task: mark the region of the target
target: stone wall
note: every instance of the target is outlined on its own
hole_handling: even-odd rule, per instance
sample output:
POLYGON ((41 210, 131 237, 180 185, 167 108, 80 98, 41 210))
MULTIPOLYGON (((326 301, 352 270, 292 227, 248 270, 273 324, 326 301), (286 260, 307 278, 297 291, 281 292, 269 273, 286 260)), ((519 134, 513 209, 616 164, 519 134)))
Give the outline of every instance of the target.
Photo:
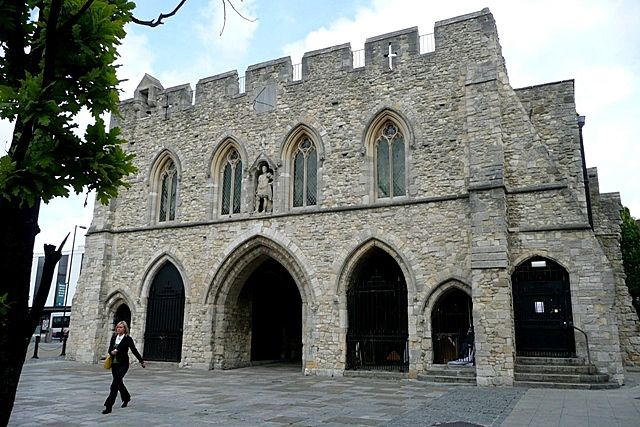
POLYGON ((594 228, 609 261, 614 267, 613 271, 615 283, 615 302, 614 302, 623 360, 626 366, 640 366, 640 324, 637 313, 632 304, 631 297, 625 282, 625 277, 620 246, 620 232, 622 204, 618 193, 600 194, 598 177, 596 168, 590 168, 588 174, 591 202, 593 209, 594 228))
POLYGON ((513 382, 515 347, 510 274, 516 266, 533 255, 549 256, 565 267, 570 274, 575 325, 591 330, 592 354, 599 369, 622 379, 617 320, 610 312, 619 284, 615 244, 604 245, 589 228, 572 82, 563 82, 518 90, 510 87, 493 16, 486 10, 435 23, 435 52, 420 54, 417 27, 367 39, 364 68, 353 68, 350 45, 340 45, 304 54, 301 81, 293 81, 290 57, 253 65, 246 71, 246 92, 240 92, 235 71, 199 80, 194 95, 187 84, 166 90, 157 79, 145 75, 133 99, 121 103, 122 116, 112 118, 128 142, 127 150, 136 155, 137 173, 129 178, 130 187, 108 206, 96 205, 82 272, 73 307, 69 357, 94 363, 105 351, 113 309, 124 302, 132 309, 132 332, 143 349, 147 298, 154 275, 164 262, 173 262, 183 278, 186 299, 182 365, 216 370, 247 365, 250 360, 250 303, 242 299, 240 291, 252 267, 271 256, 291 273, 302 298, 303 372, 341 376, 345 368, 348 323, 346 292, 355 263, 372 247, 380 248, 395 259, 404 275, 408 297, 409 377, 425 371, 432 363, 430 312, 440 294, 453 287, 472 295, 477 351, 477 372, 479 385, 507 385, 513 382), (379 199, 375 193, 374 142, 372 130, 388 119, 396 122, 405 139, 406 196, 379 199), (292 208, 292 145, 302 132, 314 141, 318 154, 318 205, 292 208), (219 156, 231 145, 237 149, 243 163, 241 213, 220 215, 219 156), (157 222, 157 164, 166 155, 173 159, 179 174, 176 221, 157 222), (264 162, 274 173, 274 212, 254 214, 257 167, 264 162), (386 54, 390 46, 397 54, 390 68, 386 54))

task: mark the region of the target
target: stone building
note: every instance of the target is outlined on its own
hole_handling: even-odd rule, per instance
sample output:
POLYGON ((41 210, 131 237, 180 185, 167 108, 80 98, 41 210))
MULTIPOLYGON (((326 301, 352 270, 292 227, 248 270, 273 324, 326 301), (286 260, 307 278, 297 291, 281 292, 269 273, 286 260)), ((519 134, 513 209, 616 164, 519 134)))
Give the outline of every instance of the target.
POLYGON ((513 385, 519 356, 586 358, 615 382, 623 382, 623 363, 638 363, 638 326, 624 282, 619 245, 619 194, 599 194, 596 170, 585 168, 581 130, 585 119, 576 113, 573 80, 515 89, 510 86, 493 16, 488 9, 439 22, 429 37, 412 28, 367 39, 362 65, 348 43, 304 54, 299 68, 288 57, 250 66, 243 80, 235 71, 199 80, 194 95, 189 84, 165 89, 157 79, 145 75, 132 99, 124 101, 112 124, 120 127, 138 168, 129 186, 107 206, 97 205, 86 242, 83 272, 73 304, 69 353, 72 359, 95 363, 104 353, 115 320, 127 319, 146 359, 170 361, 202 369, 228 369, 273 360, 300 362, 303 374, 342 375, 360 371, 394 371, 415 379, 437 365, 474 356, 477 385, 513 385), (432 38, 432 50, 420 45, 432 38))

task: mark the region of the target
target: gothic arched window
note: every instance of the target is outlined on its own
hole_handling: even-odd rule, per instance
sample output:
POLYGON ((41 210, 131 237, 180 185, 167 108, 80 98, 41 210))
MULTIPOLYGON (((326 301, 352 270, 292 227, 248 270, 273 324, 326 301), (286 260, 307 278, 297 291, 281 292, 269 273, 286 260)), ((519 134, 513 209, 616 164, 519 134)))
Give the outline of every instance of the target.
POLYGON ((221 215, 235 214, 240 213, 241 205, 242 171, 242 161, 237 150, 231 149, 227 155, 222 172, 222 184, 221 215))
POLYGON ((293 159, 293 207, 313 206, 317 204, 317 151, 312 141, 308 137, 304 137, 298 142, 293 159))
POLYGON ((405 167, 405 143, 403 135, 397 125, 391 121, 387 121, 379 130, 375 144, 376 174, 376 196, 379 198, 391 198, 406 195, 405 167))
POLYGON ((176 167, 172 160, 168 160, 161 170, 160 177, 160 200, 158 221, 161 222, 175 220, 176 214, 177 186, 178 177, 176 167))

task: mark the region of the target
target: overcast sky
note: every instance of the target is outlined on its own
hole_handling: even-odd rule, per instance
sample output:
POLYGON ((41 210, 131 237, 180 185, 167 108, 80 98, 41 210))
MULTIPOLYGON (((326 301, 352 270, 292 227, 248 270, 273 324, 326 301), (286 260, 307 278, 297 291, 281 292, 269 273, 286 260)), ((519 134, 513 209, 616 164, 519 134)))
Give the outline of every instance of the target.
MULTIPOLYGON (((226 27, 220 37, 223 22, 221 0, 189 0, 178 15, 156 29, 131 26, 121 50, 120 78, 129 79, 122 84, 122 99, 130 98, 145 72, 158 78, 165 88, 185 83, 195 84, 199 79, 236 69, 241 76, 249 65, 289 55, 296 64, 304 52, 350 42, 353 50, 362 49, 366 38, 417 25, 421 34, 432 33, 434 22, 489 7, 495 18, 511 84, 515 88, 574 78, 578 113, 586 116, 584 135, 587 167, 598 167, 601 192, 620 192, 623 204, 630 208, 633 217, 640 217, 640 149, 636 139, 640 110, 640 0, 567 0, 495 1, 358 0, 354 1, 334 0, 233 0, 244 16, 257 19, 252 22, 243 20, 228 8, 226 27)), ((42 232, 36 243, 36 252, 40 251, 43 243, 59 243, 75 224, 88 226, 91 221, 93 198, 85 209, 84 195, 57 201, 42 207, 40 222, 42 232)), ((173 8, 178 0, 141 0, 135 14, 139 19, 150 19, 173 8)), ((7 147, 11 125, 0 121, 0 145, 7 147)), ((83 235, 79 232, 77 241, 81 244, 83 235)))

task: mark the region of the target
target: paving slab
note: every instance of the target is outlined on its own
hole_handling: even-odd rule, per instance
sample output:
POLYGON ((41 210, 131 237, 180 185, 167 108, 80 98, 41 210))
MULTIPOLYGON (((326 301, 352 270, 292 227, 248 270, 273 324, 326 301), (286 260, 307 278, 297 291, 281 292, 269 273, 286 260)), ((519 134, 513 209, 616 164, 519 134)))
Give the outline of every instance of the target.
POLYGON ((121 408, 118 400, 110 415, 101 414, 112 375, 100 365, 91 365, 65 360, 55 355, 37 359, 27 359, 24 366, 9 426, 76 426, 121 425, 124 415, 129 426, 285 426, 340 426, 351 425, 374 426, 583 426, 602 425, 607 427, 640 425, 640 373, 627 373, 627 385, 615 390, 558 390, 494 387, 431 385, 417 380, 303 376, 300 366, 283 364, 266 365, 225 371, 209 371, 177 367, 173 364, 149 362, 146 369, 133 364, 124 381, 133 396, 128 408, 121 408))

